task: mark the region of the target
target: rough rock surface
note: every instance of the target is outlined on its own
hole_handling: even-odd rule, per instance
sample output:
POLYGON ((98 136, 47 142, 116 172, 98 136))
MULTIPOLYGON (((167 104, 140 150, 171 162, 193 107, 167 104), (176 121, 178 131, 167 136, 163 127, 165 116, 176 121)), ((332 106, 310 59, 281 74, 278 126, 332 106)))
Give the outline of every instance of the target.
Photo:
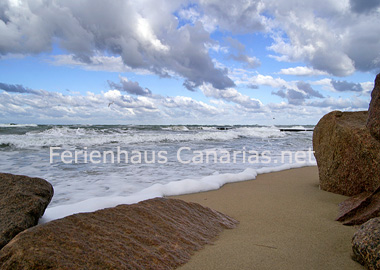
POLYGON ((344 225, 359 225, 364 223, 372 218, 380 216, 380 186, 377 190, 372 193, 370 192, 365 192, 358 195, 352 197, 346 200, 339 205, 339 216, 337 219, 337 221, 343 222, 344 225))
POLYGON ((0 251, 0 269, 141 269, 172 269, 186 262, 194 250, 198 250, 213 239, 225 228, 234 228, 238 222, 228 216, 195 203, 188 203, 180 200, 157 198, 130 205, 120 205, 116 207, 101 210, 91 213, 83 213, 70 216, 34 227, 21 233, 0 251))
POLYGON ((362 225, 359 229, 354 235, 352 241, 353 259, 357 261, 365 266, 369 269, 373 270, 380 269, 380 218, 373 218, 367 222, 362 225))
POLYGON ((371 100, 368 112, 367 127, 369 128, 370 132, 376 139, 380 141, 380 74, 378 74, 375 80, 375 85, 373 90, 371 94, 371 100))
POLYGON ((53 188, 49 182, 39 178, 32 178, 24 176, 0 173, 0 249, 4 246, 15 236, 22 231, 37 224, 39 219, 43 214, 53 195, 53 188))
POLYGON ((380 142, 375 139, 370 133, 366 125, 368 112, 347 112, 333 111, 322 118, 315 127, 313 135, 313 146, 319 170, 320 186, 324 190, 344 195, 351 196, 367 191, 373 192, 380 184, 380 142))

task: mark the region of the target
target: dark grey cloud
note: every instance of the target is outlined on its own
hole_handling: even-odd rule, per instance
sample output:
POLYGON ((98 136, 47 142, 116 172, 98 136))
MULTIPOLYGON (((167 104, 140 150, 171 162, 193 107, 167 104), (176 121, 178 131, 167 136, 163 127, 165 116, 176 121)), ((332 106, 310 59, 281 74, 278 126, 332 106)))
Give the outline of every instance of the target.
POLYGON ((363 89, 360 83, 356 83, 344 81, 341 81, 331 80, 331 83, 335 90, 341 92, 349 91, 356 92, 362 92, 363 90, 363 89))
POLYGON ((367 13, 372 11, 376 11, 376 9, 380 7, 380 1, 378 0, 350 0, 350 2, 351 10, 357 13, 367 13))
POLYGON ((312 88, 310 84, 302 81, 298 81, 297 86, 298 90, 292 89, 288 89, 284 87, 283 88, 278 90, 279 91, 272 91, 272 94, 276 95, 288 100, 288 103, 294 105, 303 105, 307 99, 316 98, 323 98, 323 95, 322 95, 317 91, 312 88))
POLYGON ((304 93, 297 91, 293 89, 288 89, 287 94, 287 98, 290 100, 303 100, 307 97, 306 96, 304 93))
POLYGON ((297 84, 298 89, 302 90, 303 91, 307 94, 312 97, 323 98, 323 95, 321 94, 317 91, 312 88, 310 84, 302 81, 299 81, 297 84))
POLYGON ((150 96, 153 94, 152 93, 148 88, 144 88, 140 86, 138 82, 136 82, 130 81, 124 78, 120 78, 120 83, 116 83, 111 81, 108 81, 109 86, 114 89, 121 90, 119 91, 124 91, 131 94, 143 96, 150 96))
POLYGON ((3 21, 6 25, 9 21, 9 16, 8 18, 7 13, 9 8, 8 7, 8 3, 4 1, 2 2, 0 2, 0 21, 3 21))
POLYGON ((289 104, 296 105, 302 105, 304 102, 306 98, 306 95, 304 93, 297 91, 293 89, 288 89, 286 98, 288 99, 289 104))
POLYGON ((246 86, 249 88, 252 89, 259 89, 259 86, 258 85, 250 84, 246 86))
MULTIPOLYGON (((315 69, 325 71, 336 76, 342 77, 350 75, 355 69, 354 64, 351 58, 347 54, 336 48, 330 48, 330 50, 322 49, 318 48, 314 54, 309 56, 310 63, 315 69)), ((310 46, 307 41, 306 46, 310 46)), ((330 41, 326 41, 326 43, 330 43, 330 41)))
POLYGON ((281 89, 277 91, 272 91, 272 94, 277 95, 288 100, 288 103, 292 105, 302 105, 307 97, 308 96, 304 93, 297 91, 293 89, 281 89))
POLYGON ((205 31, 201 23, 197 23, 193 26, 187 25, 178 30, 177 34, 170 37, 171 50, 169 55, 163 61, 167 61, 169 66, 173 67, 172 70, 176 70, 180 74, 186 78, 184 85, 188 90, 194 91, 196 87, 198 87, 204 83, 207 82, 211 83, 216 89, 223 89, 235 86, 234 82, 228 77, 228 69, 216 69, 203 44, 212 42, 207 31, 205 31))
POLYGON ((286 98, 287 96, 287 92, 286 94, 285 89, 281 89, 277 91, 272 91, 272 94, 279 96, 283 98, 286 98))
POLYGON ((255 57, 250 57, 244 54, 239 54, 237 55, 230 55, 230 58, 236 61, 244 63, 244 67, 247 68, 253 69, 261 66, 261 62, 255 57))
POLYGON ((36 1, 30 0, 22 9, 8 6, 3 9, 9 9, 8 15, 0 13, 1 18, 8 23, 0 25, 0 56, 12 53, 23 54, 35 54, 50 51, 54 43, 58 43, 60 47, 73 54, 75 59, 85 63, 92 64, 92 57, 99 54, 121 56, 125 65, 131 68, 148 70, 162 77, 167 77, 174 73, 184 78, 186 87, 192 90, 205 82, 210 83, 218 89, 224 89, 235 85, 228 76, 228 72, 216 68, 205 47, 205 43, 211 43, 209 33, 205 31, 201 23, 179 27, 177 19, 173 14, 181 5, 181 1, 170 1, 158 0, 151 3, 135 1, 127 1, 117 0, 110 2, 99 0, 67 1, 36 1), (155 6, 161 8, 149 8, 155 6))
POLYGON ((0 83, 0 90, 3 90, 7 92, 20 93, 24 93, 31 94, 40 95, 43 93, 40 91, 31 89, 18 84, 12 84, 0 83))

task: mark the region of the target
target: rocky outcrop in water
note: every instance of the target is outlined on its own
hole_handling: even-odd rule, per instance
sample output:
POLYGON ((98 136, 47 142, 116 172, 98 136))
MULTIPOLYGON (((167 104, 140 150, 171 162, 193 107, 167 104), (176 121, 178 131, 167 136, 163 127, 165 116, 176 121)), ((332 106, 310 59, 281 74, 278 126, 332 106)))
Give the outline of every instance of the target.
POLYGON ((380 141, 380 74, 378 74, 375 80, 375 85, 373 90, 371 94, 371 100, 368 112, 369 113, 367 121, 367 127, 370 131, 370 132, 376 139, 380 141))
POLYGON ((313 146, 319 170, 320 187, 324 190, 344 195, 351 196, 367 191, 373 192, 380 184, 380 143, 376 138, 372 136, 369 130, 366 126, 368 114, 367 112, 346 112, 334 111, 324 116, 315 127, 313 135, 313 146))
POLYGON ((25 176, 0 173, 0 249, 8 243, 11 239, 24 230, 37 224, 39 219, 43 214, 53 195, 53 188, 49 182, 39 178, 32 178, 25 176))
POLYGON ((224 228, 234 228, 238 222, 228 216, 195 203, 188 203, 180 200, 172 199, 157 198, 130 205, 120 205, 116 207, 101 210, 91 213, 83 213, 70 216, 28 229, 16 237, 0 251, 0 269, 133 269, 172 269, 186 262, 194 251, 201 249, 203 245, 210 243, 224 228))
POLYGON ((357 261, 371 270, 380 269, 380 218, 373 218, 367 222, 362 225, 354 235, 352 241, 353 259, 357 261))

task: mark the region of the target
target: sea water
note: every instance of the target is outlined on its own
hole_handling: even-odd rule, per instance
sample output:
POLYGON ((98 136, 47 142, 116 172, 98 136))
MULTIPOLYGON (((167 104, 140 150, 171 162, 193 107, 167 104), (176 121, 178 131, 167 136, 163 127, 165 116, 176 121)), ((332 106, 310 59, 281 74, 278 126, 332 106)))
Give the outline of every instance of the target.
POLYGON ((50 182, 54 188, 54 196, 43 217, 42 222, 60 218, 73 213, 91 211, 124 203, 133 203, 153 197, 175 195, 218 189, 226 183, 254 179, 257 174, 316 164, 312 151, 312 126, 202 126, 194 125, 172 126, 100 125, 26 125, 0 124, 0 172, 18 174, 42 178, 50 182), (281 131, 282 128, 309 130, 300 132, 281 131))

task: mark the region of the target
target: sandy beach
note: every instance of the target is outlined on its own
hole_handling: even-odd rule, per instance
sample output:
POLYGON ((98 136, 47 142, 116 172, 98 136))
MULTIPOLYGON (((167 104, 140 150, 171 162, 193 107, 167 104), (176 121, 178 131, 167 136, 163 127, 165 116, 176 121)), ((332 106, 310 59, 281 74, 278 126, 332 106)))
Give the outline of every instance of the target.
POLYGON ((240 221, 239 225, 236 229, 224 231, 215 242, 214 245, 208 245, 202 250, 195 253, 189 262, 179 269, 187 269, 364 269, 361 265, 351 260, 351 240, 356 228, 344 226, 338 222, 334 221, 338 213, 338 204, 347 197, 319 190, 318 172, 317 167, 306 167, 261 175, 254 180, 224 185, 220 190, 174 197, 189 201, 196 202, 222 212, 240 221))

